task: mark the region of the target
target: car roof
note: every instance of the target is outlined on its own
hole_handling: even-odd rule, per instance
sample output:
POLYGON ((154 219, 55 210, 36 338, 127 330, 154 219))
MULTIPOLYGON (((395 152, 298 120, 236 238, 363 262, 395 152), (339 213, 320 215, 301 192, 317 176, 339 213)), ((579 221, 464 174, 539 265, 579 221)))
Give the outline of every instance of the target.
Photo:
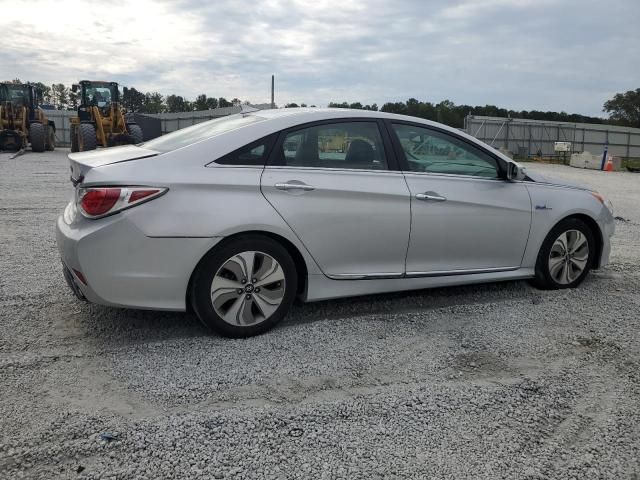
MULTIPOLYGON (((292 108, 270 109, 253 111, 247 114, 263 118, 277 125, 277 130, 293 127, 307 123, 325 120, 359 118, 384 119, 416 123, 437 128, 441 130, 452 132, 459 136, 464 137, 475 143, 480 143, 477 139, 469 135, 462 130, 429 120, 417 117, 396 114, 378 111, 362 110, 358 109, 336 108, 296 107, 292 108)), ((483 145, 498 153, 501 157, 504 155, 487 145, 483 145)))

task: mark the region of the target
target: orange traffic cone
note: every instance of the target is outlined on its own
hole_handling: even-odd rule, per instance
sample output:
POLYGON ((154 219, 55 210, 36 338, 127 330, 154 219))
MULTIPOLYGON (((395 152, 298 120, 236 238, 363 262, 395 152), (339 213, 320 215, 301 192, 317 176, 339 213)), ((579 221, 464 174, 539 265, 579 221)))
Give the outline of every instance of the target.
POLYGON ((608 158, 605 167, 605 171, 609 172, 613 171, 613 163, 611 158, 608 158))

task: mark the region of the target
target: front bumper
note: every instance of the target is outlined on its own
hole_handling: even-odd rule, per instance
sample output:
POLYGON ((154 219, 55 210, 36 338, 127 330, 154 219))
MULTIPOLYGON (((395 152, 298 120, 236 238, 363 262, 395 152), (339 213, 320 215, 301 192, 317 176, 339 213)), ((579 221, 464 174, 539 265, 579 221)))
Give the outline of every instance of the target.
POLYGON ((611 251, 611 238, 615 232, 615 220, 612 213, 607 208, 606 213, 604 213, 601 217, 599 224, 602 234, 602 250, 599 261, 598 268, 601 268, 608 265, 611 251))
POLYGON ((93 303, 112 306, 147 309, 184 311, 186 307, 186 295, 191 275, 200 260, 221 238, 217 237, 209 238, 147 237, 124 212, 98 220, 88 220, 76 213, 74 204, 70 203, 64 214, 59 217, 56 226, 56 236, 65 278, 76 296, 81 296, 93 303), (81 272, 86 284, 73 271, 81 272))

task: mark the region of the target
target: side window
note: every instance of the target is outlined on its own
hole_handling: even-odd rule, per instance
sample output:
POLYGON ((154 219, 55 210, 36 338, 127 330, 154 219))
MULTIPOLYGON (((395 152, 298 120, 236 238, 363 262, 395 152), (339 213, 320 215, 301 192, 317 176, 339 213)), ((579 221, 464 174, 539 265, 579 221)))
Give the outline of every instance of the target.
POLYGON ((451 135, 430 129, 401 124, 392 124, 405 154, 410 171, 419 172, 438 173, 477 176, 489 178, 496 178, 500 175, 496 159, 479 149, 451 135))
POLYGON ((216 160, 214 163, 226 165, 249 166, 264 166, 271 146, 275 138, 273 135, 259 140, 236 150, 216 160))
POLYGON ((387 163, 382 140, 377 123, 373 122, 344 122, 319 125, 291 132, 284 139, 279 159, 275 161, 275 165, 302 167, 387 170, 387 163))

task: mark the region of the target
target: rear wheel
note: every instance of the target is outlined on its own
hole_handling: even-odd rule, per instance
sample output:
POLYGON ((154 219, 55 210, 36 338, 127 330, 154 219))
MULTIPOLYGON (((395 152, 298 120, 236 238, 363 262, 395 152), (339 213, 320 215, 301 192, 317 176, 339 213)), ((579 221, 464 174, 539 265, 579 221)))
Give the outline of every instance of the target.
POLYGON ((97 146, 97 141, 95 127, 91 124, 83 124, 85 123, 79 125, 78 130, 78 143, 79 151, 86 151, 95 150, 97 146))
POLYGON ((143 142, 144 140, 143 136, 143 132, 140 126, 136 124, 128 124, 127 127, 129 133, 133 139, 135 145, 143 142))
POLYGON ((192 305, 199 319, 207 326, 222 335, 230 337, 248 337, 262 333, 271 328, 285 316, 293 301, 297 290, 297 276, 294 262, 285 248, 268 237, 241 237, 209 252, 203 259, 195 272, 191 293, 192 305))
POLYGON ((573 288, 579 285, 589 273, 595 252, 595 244, 593 232, 584 222, 576 218, 570 218, 562 221, 551 230, 544 241, 537 258, 534 283, 540 288, 549 289, 573 288))
POLYGON ((33 152, 44 152, 46 144, 46 136, 45 127, 40 123, 32 123, 29 128, 29 138, 31 146, 33 152))

